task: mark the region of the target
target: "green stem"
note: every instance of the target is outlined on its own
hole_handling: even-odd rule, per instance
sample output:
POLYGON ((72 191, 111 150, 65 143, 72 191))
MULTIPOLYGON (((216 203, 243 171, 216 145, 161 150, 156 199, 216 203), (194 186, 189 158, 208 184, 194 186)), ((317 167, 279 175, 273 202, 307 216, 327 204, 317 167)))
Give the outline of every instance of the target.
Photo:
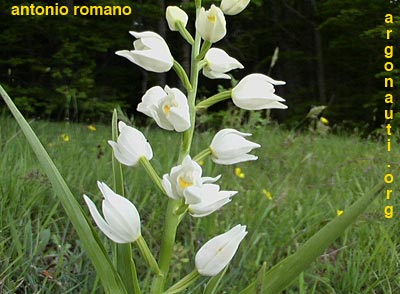
MULTIPOLYGON (((190 121, 191 125, 189 129, 183 133, 181 148, 179 159, 180 163, 190 152, 194 131, 195 125, 196 109, 195 105, 196 101, 197 90, 198 86, 199 70, 198 66, 199 64, 195 58, 199 55, 201 38, 200 34, 196 30, 195 42, 192 48, 191 59, 191 71, 190 78, 192 89, 188 93, 188 100, 190 115, 190 121)), ((200 8, 197 8, 196 11, 196 15, 198 15, 200 8)), ((198 7, 197 2, 196 0, 196 7, 198 7)), ((200 2, 201 7, 201 1, 197 1, 200 2)))
POLYGON ((173 68, 177 74, 178 76, 181 80, 185 88, 189 91, 192 89, 192 86, 186 73, 182 66, 175 60, 174 60, 173 64, 173 68))
POLYGON ((200 275, 197 270, 193 270, 193 271, 179 281, 165 292, 163 293, 166 294, 172 294, 179 293, 185 290, 186 289, 197 280, 200 276, 200 275))
POLYGON ((142 156, 139 160, 142 165, 145 169, 148 174, 155 184, 160 190, 163 194, 167 195, 165 190, 162 184, 162 181, 153 167, 149 161, 146 157, 142 156))
POLYGON ((228 90, 221 92, 214 95, 202 101, 196 105, 196 110, 203 109, 205 109, 217 103, 231 98, 232 92, 232 90, 228 90))
POLYGON ((142 256, 145 260, 148 265, 157 275, 162 276, 161 270, 160 269, 157 263, 148 246, 146 242, 142 236, 140 236, 135 242, 142 256))
POLYGON ((194 156, 193 160, 197 162, 198 162, 203 159, 209 155, 213 154, 212 153, 212 151, 210 147, 207 148, 203 150, 195 156, 194 156))
POLYGON ((167 209, 165 216, 164 228, 162 240, 159 265, 162 275, 157 276, 154 281, 152 287, 151 294, 159 294, 163 293, 164 289, 165 280, 168 274, 174 246, 175 243, 176 231, 181 218, 176 212, 180 206, 180 201, 169 199, 167 209))

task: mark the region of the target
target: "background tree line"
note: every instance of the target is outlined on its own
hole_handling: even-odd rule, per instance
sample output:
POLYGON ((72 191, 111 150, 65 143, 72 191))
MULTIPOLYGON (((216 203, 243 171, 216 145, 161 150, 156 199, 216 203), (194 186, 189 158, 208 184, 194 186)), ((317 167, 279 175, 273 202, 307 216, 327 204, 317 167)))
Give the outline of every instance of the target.
MULTIPOLYGON (((400 38, 399 6, 398 1, 368 0, 252 0, 247 9, 238 16, 227 18, 228 36, 216 44, 245 65, 245 69, 233 73, 237 80, 252 72, 260 72, 288 82, 286 86, 277 88, 278 94, 287 99, 288 111, 273 111, 271 116, 290 126, 295 126, 307 113, 311 105, 329 105, 326 114, 332 123, 347 127, 362 127, 369 130, 379 127, 384 121, 384 96, 383 77, 387 74, 383 70, 385 45, 391 44, 395 46, 393 62, 396 68, 390 75, 395 76, 395 85, 399 80, 400 55, 397 51, 400 38), (384 15, 391 12, 396 18, 395 24, 384 26, 384 15), (274 68, 269 68, 275 47, 279 47, 279 58, 274 68), (392 41, 385 40, 386 30, 389 26, 394 32, 392 41)), ((3 0, 0 11, 0 82, 8 91, 25 115, 55 120, 98 121, 109 117, 110 109, 119 104, 126 113, 135 113, 136 106, 147 88, 158 84, 179 85, 174 71, 164 74, 152 74, 145 71, 113 53, 118 50, 132 48, 133 37, 128 34, 129 30, 143 31, 153 30, 165 37, 175 58, 187 67, 191 50, 177 34, 168 30, 164 17, 165 7, 169 5, 181 5, 190 15, 189 31, 193 31, 194 11, 192 1, 140 0, 85 0, 58 1, 59 5, 131 5, 134 13, 129 17, 63 16, 11 16, 9 12, 12 5, 29 4, 33 2, 3 0)), ((219 86, 231 87, 230 81, 201 79, 213 91, 219 86)), ((54 5, 55 1, 34 1, 35 5, 54 5)), ((199 94, 206 96, 210 93, 203 87, 199 94)), ((216 2, 205 0, 203 5, 207 7, 216 2)))

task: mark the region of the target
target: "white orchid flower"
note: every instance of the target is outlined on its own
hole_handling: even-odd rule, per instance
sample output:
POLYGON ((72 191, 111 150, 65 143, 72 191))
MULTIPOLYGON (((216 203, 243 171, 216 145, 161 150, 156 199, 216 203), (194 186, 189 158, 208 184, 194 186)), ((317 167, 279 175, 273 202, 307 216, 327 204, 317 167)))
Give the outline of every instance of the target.
POLYGON ((231 77, 225 73, 235 69, 240 69, 244 68, 242 64, 237 60, 227 54, 224 50, 217 48, 212 48, 205 54, 205 60, 207 63, 203 70, 203 74, 207 77, 211 79, 231 79, 231 77))
POLYGON ((221 9, 213 4, 212 4, 210 9, 206 11, 203 7, 201 9, 195 23, 196 30, 197 30, 203 39, 212 43, 218 42, 220 40, 226 35, 226 23, 224 15, 221 9))
POLYGON ((240 108, 249 110, 272 109, 272 108, 285 109, 288 107, 281 103, 285 101, 284 99, 274 94, 275 90, 274 85, 282 85, 287 84, 283 81, 277 81, 265 75, 261 74, 250 74, 241 80, 232 90, 231 94, 233 103, 240 108))
POLYGON ((178 28, 175 26, 178 21, 182 23, 183 27, 186 27, 188 20, 188 16, 185 11, 184 11, 180 8, 176 6, 168 6, 166 10, 166 19, 170 30, 173 31, 178 31, 178 28))
POLYGON ((220 6, 221 10, 227 15, 234 15, 238 14, 244 10, 247 6, 249 4, 250 0, 222 0, 220 6))
POLYGON ((135 50, 121 50, 116 52, 116 54, 123 57, 149 71, 160 73, 169 71, 173 65, 173 58, 171 54, 168 46, 165 41, 161 36, 154 32, 149 31, 141 32, 130 31, 129 33, 138 39, 134 41, 133 44, 135 50))
POLYGON ((204 276, 214 276, 218 274, 231 260, 235 254, 241 242, 246 235, 247 234, 246 227, 239 224, 227 232, 223 234, 217 236, 213 238, 207 242, 200 248, 195 257, 195 262, 196 268, 199 273, 204 276))
POLYGON ((167 85, 163 90, 160 86, 156 86, 149 89, 142 98, 142 102, 138 104, 137 110, 153 118, 160 127, 167 130, 174 130, 178 132, 182 132, 190 128, 190 113, 187 98, 178 88, 169 88, 167 85))
POLYGON ((141 235, 141 226, 139 213, 134 205, 127 199, 113 192, 105 183, 97 182, 97 184, 104 198, 102 204, 102 209, 104 218, 101 216, 92 200, 87 195, 83 195, 84 199, 95 222, 99 228, 108 238, 117 243, 130 243, 136 241, 141 235))
POLYGON ((130 166, 135 166, 139 161, 140 157, 144 156, 149 160, 151 160, 153 156, 152 148, 145 137, 141 132, 134 128, 126 125, 124 122, 120 121, 118 124, 120 134, 116 142, 110 140, 109 143, 113 149, 114 155, 119 162, 125 165, 130 166))
POLYGON ((202 177, 202 170, 199 164, 191 159, 189 155, 184 158, 184 159, 181 165, 176 166, 171 169, 170 174, 165 174, 163 177, 162 184, 168 196, 173 199, 179 199, 184 198, 186 204, 192 204, 199 203, 201 200, 199 194, 189 192, 195 187, 200 187, 206 183, 211 183, 217 181, 220 177, 220 176, 213 178, 206 177, 202 177))
POLYGON ((243 133, 238 131, 234 129, 223 129, 218 132, 214 137, 210 145, 211 153, 211 157, 214 162, 218 164, 228 165, 235 164, 241 162, 253 160, 257 160, 258 157, 247 153, 256 148, 262 147, 258 144, 247 140, 244 138, 252 135, 249 133, 243 133))
POLYGON ((220 191, 220 186, 215 184, 205 184, 200 187, 194 187, 188 190, 187 194, 194 198, 200 199, 199 203, 189 205, 188 209, 190 214, 194 217, 203 217, 208 215, 219 209, 226 204, 231 201, 232 197, 237 194, 237 191, 220 191))

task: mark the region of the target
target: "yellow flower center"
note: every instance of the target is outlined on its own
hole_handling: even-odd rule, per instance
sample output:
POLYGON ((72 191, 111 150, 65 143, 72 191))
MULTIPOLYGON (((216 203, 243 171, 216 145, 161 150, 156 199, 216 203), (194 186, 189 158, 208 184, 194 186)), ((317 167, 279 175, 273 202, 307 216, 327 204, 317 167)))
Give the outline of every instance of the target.
POLYGON ((210 22, 214 23, 216 20, 216 16, 214 15, 208 15, 207 17, 210 22))
POLYGON ((170 112, 172 107, 178 107, 178 103, 173 99, 168 99, 163 105, 163 110, 166 115, 168 115, 170 112))
POLYGON ((167 105, 164 105, 163 109, 165 113, 169 114, 171 107, 170 106, 166 104, 167 105))
POLYGON ((182 177, 179 177, 178 181, 181 188, 184 189, 193 185, 193 182, 187 181, 182 177))

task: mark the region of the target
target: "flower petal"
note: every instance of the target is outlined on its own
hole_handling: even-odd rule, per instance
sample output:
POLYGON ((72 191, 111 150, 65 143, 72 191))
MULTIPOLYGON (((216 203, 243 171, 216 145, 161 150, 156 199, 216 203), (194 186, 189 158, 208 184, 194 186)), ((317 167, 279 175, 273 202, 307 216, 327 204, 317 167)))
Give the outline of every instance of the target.
POLYGON ((126 238, 127 237, 121 235, 117 232, 113 231, 112 229, 105 221, 98 211, 95 205, 90 199, 87 195, 83 195, 85 201, 89 209, 90 213, 96 224, 99 228, 108 238, 117 243, 127 243, 132 242, 126 238))
POLYGON ((217 274, 230 262, 237 250, 240 243, 243 239, 247 233, 246 226, 237 225, 226 233, 220 235, 213 238, 204 244, 197 253, 195 259, 196 267, 198 271, 201 275, 208 276, 213 276, 217 274))
POLYGON ((98 181, 98 186, 105 199, 103 201, 102 205, 104 217, 106 221, 114 231, 118 231, 122 235, 129 236, 130 243, 134 241, 141 235, 140 216, 135 206, 127 199, 117 194, 113 191, 104 183, 98 181))

